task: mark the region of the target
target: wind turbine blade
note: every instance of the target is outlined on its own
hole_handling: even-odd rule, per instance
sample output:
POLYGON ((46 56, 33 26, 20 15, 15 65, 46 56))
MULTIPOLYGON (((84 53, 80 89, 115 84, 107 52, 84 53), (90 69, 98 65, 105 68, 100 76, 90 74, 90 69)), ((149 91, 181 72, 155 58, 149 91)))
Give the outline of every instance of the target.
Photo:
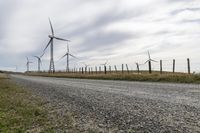
POLYGON ((41 59, 45 53, 44 51, 40 57, 41 59))
POLYGON ((151 59, 150 60, 150 61, 157 62, 158 62, 158 61, 151 59))
POLYGON ((58 40, 66 41, 70 41, 71 40, 64 39, 57 37, 53 36, 55 37, 52 37, 58 40))
POLYGON ((67 43, 67 51, 69 54, 69 47, 67 43))
POLYGON ((59 60, 60 60, 66 56, 67 56, 68 53, 66 53, 66 54, 62 56, 59 60))
POLYGON ((51 42, 52 40, 51 38, 43 51, 44 52, 47 48, 51 42))
POLYGON ((108 60, 107 60, 104 65, 106 65, 108 62, 108 60))
POLYGON ((49 21, 51 29, 52 35, 54 35, 53 27, 51 21, 49 17, 49 21))
POLYGON ((37 56, 32 56, 34 57, 38 59, 40 58, 37 56))
POLYGON ((150 56, 150 54, 148 50, 148 55, 149 59, 151 59, 150 56))
POLYGON ((150 61, 148 60, 143 64, 145 64, 150 61))
POLYGON ((79 59, 77 57, 71 54, 68 54, 74 58, 79 59))

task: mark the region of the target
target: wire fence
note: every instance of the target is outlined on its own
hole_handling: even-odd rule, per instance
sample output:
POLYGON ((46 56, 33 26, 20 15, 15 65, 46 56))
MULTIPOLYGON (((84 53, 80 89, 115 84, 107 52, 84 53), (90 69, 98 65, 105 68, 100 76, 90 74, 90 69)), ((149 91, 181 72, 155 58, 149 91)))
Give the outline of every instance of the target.
MULTIPOLYGON (((159 74, 166 73, 178 73, 176 72, 183 73, 187 73, 189 74, 194 73, 194 72, 191 66, 191 62, 189 58, 182 60, 168 59, 164 59, 156 62, 150 61, 144 64, 134 63, 130 64, 123 64, 111 65, 107 64, 103 65, 99 65, 81 66, 79 68, 78 64, 76 67, 71 68, 68 70, 58 70, 55 72, 60 73, 69 73, 88 74, 100 74, 119 73, 161 73, 159 74)), ((42 72, 49 72, 47 71, 39 71, 42 72)))

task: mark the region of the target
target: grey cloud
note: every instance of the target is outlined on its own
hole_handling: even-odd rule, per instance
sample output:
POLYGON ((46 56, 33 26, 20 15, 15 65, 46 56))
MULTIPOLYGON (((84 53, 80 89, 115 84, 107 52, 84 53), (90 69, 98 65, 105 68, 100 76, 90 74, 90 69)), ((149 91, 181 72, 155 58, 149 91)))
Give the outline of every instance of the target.
POLYGON ((200 24, 200 18, 198 19, 194 19, 186 20, 186 19, 179 22, 182 23, 196 23, 200 24))
POLYGON ((144 10, 138 9, 126 11, 120 11, 120 12, 115 9, 114 9, 107 11, 103 13, 94 20, 90 20, 92 21, 90 24, 86 25, 79 27, 81 26, 75 25, 78 27, 75 30, 65 35, 69 37, 78 36, 83 36, 87 34, 88 32, 98 30, 98 29, 103 27, 111 23, 124 20, 125 19, 129 19, 135 17, 141 16, 145 14, 146 13, 148 13, 144 10))
POLYGON ((4 38, 6 29, 7 21, 9 21, 9 19, 11 15, 12 14, 13 14, 15 9, 18 7, 15 1, 7 0, 5 1, 0 1, 1 2, 0 5, 0 17, 1 23, 0 27, 1 31, 0 34, 0 40, 4 38))
POLYGON ((181 1, 181 3, 186 2, 184 3, 188 2, 192 2, 197 0, 165 0, 169 3, 178 3, 176 2, 180 3, 181 1))
POLYGON ((185 9, 181 9, 175 10, 169 13, 172 15, 176 15, 182 12, 187 11, 200 11, 200 8, 183 8, 185 9))
POLYGON ((97 50, 102 49, 100 50, 104 49, 104 50, 114 46, 117 47, 116 44, 121 43, 126 40, 130 39, 131 38, 136 38, 140 37, 138 35, 134 35, 130 33, 111 32, 109 33, 98 32, 94 34, 85 38, 84 42, 81 44, 80 45, 85 47, 81 47, 80 51, 93 50, 97 50))
POLYGON ((164 35, 172 33, 168 30, 163 30, 161 31, 159 31, 152 34, 154 35, 164 35))

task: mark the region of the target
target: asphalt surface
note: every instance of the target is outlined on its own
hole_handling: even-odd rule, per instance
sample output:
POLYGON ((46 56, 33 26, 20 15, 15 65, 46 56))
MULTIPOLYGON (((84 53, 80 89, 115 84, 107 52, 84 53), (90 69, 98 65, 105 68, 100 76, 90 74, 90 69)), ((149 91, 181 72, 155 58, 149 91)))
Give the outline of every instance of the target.
POLYGON ((37 77, 15 75, 11 75, 11 78, 19 84, 31 90, 35 94, 43 98, 52 104, 52 105, 61 110, 67 110, 75 113, 78 120, 78 125, 84 129, 85 128, 95 127, 104 132, 111 132, 115 133, 122 132, 137 132, 166 133, 171 132, 190 133, 200 133, 200 85, 190 84, 153 83, 118 81, 77 79, 59 78, 37 77))

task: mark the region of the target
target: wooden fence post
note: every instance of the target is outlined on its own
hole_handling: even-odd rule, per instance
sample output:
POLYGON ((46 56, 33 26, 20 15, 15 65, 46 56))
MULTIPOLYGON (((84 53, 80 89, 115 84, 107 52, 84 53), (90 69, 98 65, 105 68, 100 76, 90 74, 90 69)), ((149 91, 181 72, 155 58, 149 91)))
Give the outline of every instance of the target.
POLYGON ((122 63, 122 74, 124 71, 124 65, 122 63))
POLYGON ((101 73, 101 66, 99 66, 99 73, 101 73))
POLYGON ((129 74, 129 69, 127 64, 126 65, 127 71, 129 74))
POLYGON ((140 64, 136 63, 138 75, 140 72, 139 65, 140 64))
POLYGON ((190 60, 191 59, 187 58, 187 64, 188 70, 188 74, 190 74, 190 60))
POLYGON ((95 69, 97 75, 97 66, 95 66, 95 69))
POLYGON ((105 64, 104 67, 104 72, 106 75, 107 72, 105 64))
POLYGON ((175 59, 173 59, 173 74, 175 71, 175 59))
POLYGON ((82 74, 84 74, 84 68, 82 66, 82 74))
POLYGON ((85 67, 85 75, 87 71, 87 67, 85 67))
POLYGON ((90 68, 89 66, 89 68, 89 75, 91 71, 90 68))
POLYGON ((117 68, 115 64, 114 69, 115 67, 115 71, 117 74, 117 68))
POLYGON ((160 74, 162 74, 162 60, 160 60, 160 74))

